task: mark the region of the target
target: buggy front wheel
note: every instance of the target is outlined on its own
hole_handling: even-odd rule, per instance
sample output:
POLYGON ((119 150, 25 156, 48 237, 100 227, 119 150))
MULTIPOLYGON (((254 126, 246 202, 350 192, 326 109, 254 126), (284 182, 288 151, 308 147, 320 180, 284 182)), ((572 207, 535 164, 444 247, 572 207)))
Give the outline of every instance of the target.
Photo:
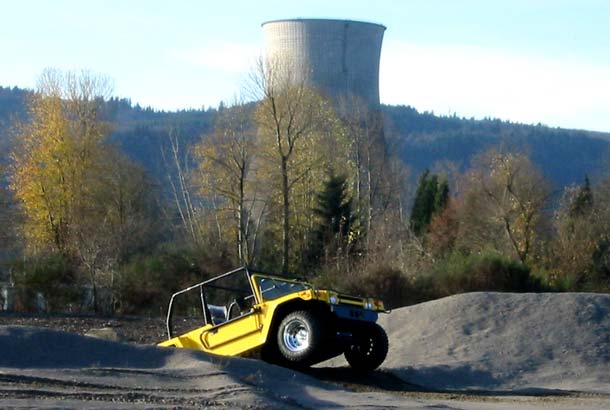
POLYGON ((357 371, 366 372, 374 370, 381 365, 387 356, 389 344, 387 336, 383 328, 375 323, 358 323, 353 326, 352 331, 352 341, 345 351, 344 356, 352 368, 357 371))
POLYGON ((300 367, 307 366, 315 363, 320 356, 324 346, 325 332, 323 328, 324 324, 317 314, 309 310, 293 311, 286 315, 278 327, 276 340, 279 352, 288 365, 300 367))

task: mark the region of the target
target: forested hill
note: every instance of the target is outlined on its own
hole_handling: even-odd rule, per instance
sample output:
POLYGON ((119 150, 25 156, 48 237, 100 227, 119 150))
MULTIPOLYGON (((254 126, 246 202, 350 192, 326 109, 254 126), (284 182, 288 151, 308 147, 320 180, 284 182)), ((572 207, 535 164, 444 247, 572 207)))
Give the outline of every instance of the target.
MULTIPOLYGON (((603 166, 607 167, 610 150, 610 134, 552 128, 546 126, 517 124, 494 119, 479 120, 460 118, 456 116, 444 117, 425 112, 421 113, 409 106, 383 106, 387 133, 395 137, 392 145, 411 169, 415 177, 428 168, 434 168, 435 164, 450 161, 462 169, 466 168, 475 154, 490 147, 502 144, 509 148, 526 152, 558 188, 565 185, 582 182, 585 174, 595 176, 603 166)), ((116 124, 116 130, 112 138, 128 155, 140 162, 156 177, 163 176, 161 146, 167 139, 168 130, 172 128, 186 144, 191 143, 210 130, 216 113, 216 109, 188 110, 173 112, 158 111, 134 105, 128 99, 111 99, 108 103, 108 115, 116 124)), ((13 118, 26 118, 25 102, 28 92, 22 89, 0 87, 0 147, 2 154, 0 163, 7 161, 11 143, 8 131, 13 118)))
POLYGON ((413 108, 405 106, 384 106, 383 110, 390 128, 398 135, 401 157, 409 165, 416 175, 438 162, 451 161, 462 169, 466 169, 474 155, 490 147, 501 145, 507 148, 527 153, 533 161, 553 182, 557 188, 573 183, 582 183, 585 174, 595 177, 603 168, 607 169, 610 161, 610 133, 604 133, 556 128, 540 125, 528 125, 512 123, 495 119, 478 120, 461 118, 455 116, 440 117, 428 112, 420 113, 413 108))
MULTIPOLYGON (((164 172, 161 155, 161 148, 166 140, 170 129, 177 134, 185 144, 189 144, 199 139, 201 135, 211 130, 214 116, 218 112, 214 109, 202 110, 184 110, 172 112, 158 111, 148 107, 144 108, 133 104, 127 99, 112 98, 107 104, 106 116, 115 124, 115 131, 111 138, 111 143, 116 144, 132 158, 141 163, 154 177, 161 178, 164 172)), ((27 115, 26 102, 29 91, 17 88, 4 88, 0 86, 0 149, 4 154, 0 156, 0 165, 8 161, 8 153, 12 144, 10 131, 11 125, 17 119, 24 120, 27 115)))
POLYGON ((10 137, 9 132, 11 124, 20 118, 25 116, 26 107, 25 103, 27 96, 27 91, 17 88, 6 88, 0 87, 0 154, 0 167, 8 161, 8 154, 10 150, 10 137))

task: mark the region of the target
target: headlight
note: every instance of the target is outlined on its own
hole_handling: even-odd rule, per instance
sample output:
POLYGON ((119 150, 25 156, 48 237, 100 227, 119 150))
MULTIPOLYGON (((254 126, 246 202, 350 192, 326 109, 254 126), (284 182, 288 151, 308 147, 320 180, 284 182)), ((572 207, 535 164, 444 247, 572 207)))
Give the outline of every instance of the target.
POLYGON ((334 305, 337 305, 339 301, 338 300, 337 296, 333 295, 332 294, 329 298, 329 302, 334 305))
POLYGON ((373 303, 369 301, 366 301, 364 304, 364 308, 368 310, 373 310, 373 303))

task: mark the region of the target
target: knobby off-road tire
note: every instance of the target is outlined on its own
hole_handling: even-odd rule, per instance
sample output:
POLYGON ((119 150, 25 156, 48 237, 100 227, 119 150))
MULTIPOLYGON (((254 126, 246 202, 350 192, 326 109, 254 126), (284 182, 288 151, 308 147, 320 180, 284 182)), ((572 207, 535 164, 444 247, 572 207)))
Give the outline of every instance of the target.
POLYGON ((374 370, 381 365, 387 356, 389 344, 387 336, 383 328, 375 323, 358 323, 352 328, 353 341, 344 353, 345 358, 353 369, 360 372, 368 372, 374 370))
POLYGON ((292 312, 286 315, 280 323, 276 336, 276 340, 278 351, 287 366, 298 367, 307 367, 317 362, 322 354, 326 337, 325 326, 319 314, 312 311, 304 310, 292 312))

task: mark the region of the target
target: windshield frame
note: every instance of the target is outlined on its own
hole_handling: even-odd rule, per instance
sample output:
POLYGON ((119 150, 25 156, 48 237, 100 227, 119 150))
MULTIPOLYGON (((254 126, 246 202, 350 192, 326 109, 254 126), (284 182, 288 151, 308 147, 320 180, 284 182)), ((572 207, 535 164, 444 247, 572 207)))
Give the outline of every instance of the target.
POLYGON ((307 282, 279 275, 272 275, 261 273, 252 273, 251 279, 258 295, 257 295, 261 303, 278 299, 289 294, 309 290, 313 290, 314 286, 307 282), (277 296, 272 298, 265 298, 264 294, 275 288, 277 284, 282 285, 298 285, 303 288, 297 289, 292 289, 277 296), (273 287, 268 289, 263 289, 259 280, 268 280, 273 282, 273 287))

